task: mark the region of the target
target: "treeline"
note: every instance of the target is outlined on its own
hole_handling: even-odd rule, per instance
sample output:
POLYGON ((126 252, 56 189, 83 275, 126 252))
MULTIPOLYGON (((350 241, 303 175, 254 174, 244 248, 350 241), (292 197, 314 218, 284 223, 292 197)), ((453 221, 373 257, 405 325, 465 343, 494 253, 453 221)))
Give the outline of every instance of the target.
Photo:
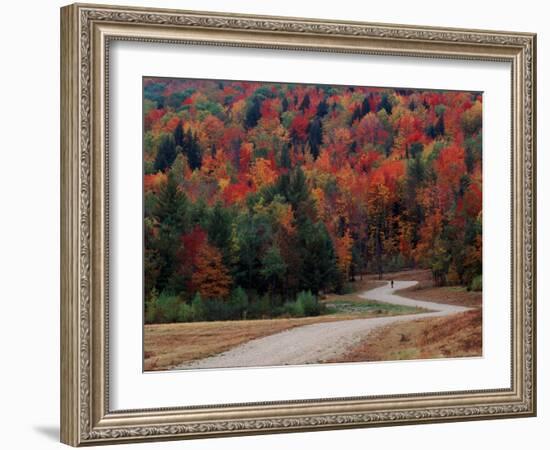
MULTIPOLYGON (((295 307, 292 303, 300 292, 304 297, 308 292, 316 298, 320 291, 342 290, 347 277, 339 269, 334 246, 324 223, 317 218, 316 207, 302 170, 298 167, 278 178, 276 185, 266 186, 255 194, 249 194, 246 209, 235 205, 226 207, 219 201, 210 206, 204 199, 192 203, 178 186, 174 175, 169 173, 157 195, 147 195, 145 214, 145 286, 149 288, 149 300, 161 293, 167 298, 179 297, 185 303, 190 303, 198 295, 201 300, 220 300, 229 306, 247 304, 248 318, 278 315, 295 307), (224 301, 235 298, 235 292, 239 292, 239 301, 224 301)), ((243 314, 236 307, 234 311, 198 315, 213 319, 243 314)), ((306 313, 318 314, 320 310, 305 307, 306 313)), ((211 308, 216 308, 215 302, 210 302, 211 308)))
POLYGON ((481 98, 477 93, 443 92, 189 80, 148 79, 145 84, 145 286, 147 322, 209 320, 320 314, 319 293, 346 291, 348 281, 368 272, 379 273, 415 266, 431 268, 436 284, 462 284, 478 290, 481 286, 481 98))

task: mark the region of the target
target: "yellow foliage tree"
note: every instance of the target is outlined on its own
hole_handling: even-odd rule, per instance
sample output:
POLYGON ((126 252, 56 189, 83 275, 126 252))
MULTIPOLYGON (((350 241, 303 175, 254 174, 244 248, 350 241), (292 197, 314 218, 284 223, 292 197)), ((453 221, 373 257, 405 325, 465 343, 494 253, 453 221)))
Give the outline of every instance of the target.
POLYGON ((270 160, 263 158, 257 158, 254 162, 251 172, 251 176, 254 183, 257 188, 260 188, 266 185, 273 184, 276 180, 278 176, 277 172, 273 168, 270 160))

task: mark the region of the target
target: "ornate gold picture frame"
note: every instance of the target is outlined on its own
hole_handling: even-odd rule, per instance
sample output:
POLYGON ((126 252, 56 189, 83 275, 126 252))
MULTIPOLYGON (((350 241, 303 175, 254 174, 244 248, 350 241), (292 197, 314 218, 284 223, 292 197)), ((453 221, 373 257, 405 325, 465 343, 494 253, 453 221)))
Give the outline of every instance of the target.
POLYGON ((536 34, 526 33, 424 27, 218 13, 75 4, 61 8, 61 441, 74 446, 130 442, 333 429, 513 417, 527 417, 536 415, 536 171, 536 34), (510 386, 505 388, 397 394, 332 398, 292 399, 223 404, 115 410, 110 406, 109 293, 109 80, 110 46, 116 41, 127 41, 337 53, 459 60, 472 64, 481 61, 506 62, 511 68, 511 199, 511 323, 510 386))

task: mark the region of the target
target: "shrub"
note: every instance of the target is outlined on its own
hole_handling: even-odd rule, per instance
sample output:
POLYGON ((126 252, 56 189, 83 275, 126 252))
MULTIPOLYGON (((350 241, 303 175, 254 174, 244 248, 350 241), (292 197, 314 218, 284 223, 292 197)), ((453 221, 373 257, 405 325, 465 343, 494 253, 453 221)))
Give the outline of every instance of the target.
POLYGON ((321 306, 317 299, 317 297, 312 294, 311 291, 302 291, 298 294, 296 302, 297 307, 302 309, 305 316, 317 316, 321 314, 321 306))
POLYGON ((253 303, 249 304, 248 310, 250 318, 263 318, 271 316, 271 306, 269 296, 266 294, 259 298, 253 303))
POLYGON ((246 318, 246 310, 248 306, 248 297, 245 290, 239 286, 233 290, 231 294, 230 300, 230 304, 236 316, 235 318, 246 318))
POLYGON ((157 319, 157 298, 158 296, 156 290, 153 290, 149 299, 145 303, 145 323, 155 323, 157 319))
POLYGON ((298 295, 296 301, 292 302, 288 302, 284 304, 282 310, 283 314, 293 317, 318 316, 324 311, 324 307, 318 300, 316 296, 311 293, 311 291, 301 291, 298 295))
POLYGON ((482 275, 476 275, 478 276, 474 277, 470 285, 470 290, 475 291, 482 291, 482 275))
POLYGON ((157 315, 156 316, 158 322, 165 323, 176 322, 178 318, 178 312, 180 304, 180 301, 177 296, 163 292, 162 292, 158 298, 156 302, 157 315))
POLYGON ((283 305, 278 305, 273 307, 272 310, 272 317, 281 317, 288 316, 290 315, 286 307, 286 304, 281 304, 283 305))
POLYGON ((178 322, 192 322, 194 319, 194 311, 192 305, 190 305, 185 303, 181 303, 178 309, 178 316, 177 318, 178 322))
POLYGON ((197 292, 194 297, 191 304, 193 315, 193 321, 203 321, 207 319, 207 312, 203 301, 199 292, 197 292))
POLYGON ((284 304, 284 313, 292 317, 304 317, 305 313, 304 314, 304 309, 302 304, 297 302, 288 302, 284 304))
POLYGON ((250 302, 248 293, 240 287, 233 290, 229 299, 202 299, 200 293, 196 293, 191 303, 180 303, 176 296, 171 300, 163 300, 162 321, 166 322, 171 321, 185 322, 238 320, 243 318, 248 319, 256 319, 286 316, 295 317, 316 316, 321 314, 324 310, 324 306, 311 291, 303 291, 298 294, 296 301, 282 304, 282 299, 266 294, 260 297, 253 296, 254 301, 250 302), (171 314, 173 309, 176 311, 175 316, 171 314))
POLYGON ((219 299, 209 299, 203 302, 203 303, 206 314, 204 320, 211 321, 217 321, 230 320, 235 319, 238 314, 238 311, 234 310, 231 305, 227 302, 219 299))

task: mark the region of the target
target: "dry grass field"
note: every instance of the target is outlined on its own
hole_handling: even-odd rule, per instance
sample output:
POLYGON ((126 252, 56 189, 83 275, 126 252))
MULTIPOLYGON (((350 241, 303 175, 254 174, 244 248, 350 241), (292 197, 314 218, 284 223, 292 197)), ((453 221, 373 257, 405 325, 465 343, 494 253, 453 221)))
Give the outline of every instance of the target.
POLYGON ((430 301, 436 303, 442 303, 460 306, 475 307, 481 307, 482 303, 482 292, 477 292, 469 291, 464 287, 460 286, 434 287, 418 288, 418 286, 413 286, 413 287, 400 290, 395 293, 413 299, 430 301))
MULTIPOLYGON (((482 292, 473 292, 458 286, 434 287, 431 273, 426 270, 409 270, 383 275, 384 280, 419 280, 418 285, 397 291, 396 294, 413 299, 470 307, 477 309, 449 317, 417 320, 396 324, 376 330, 368 338, 352 349, 338 362, 349 362, 418 359, 450 357, 482 356, 482 292)), ((376 274, 366 277, 371 280, 377 279, 376 274)))
MULTIPOLYGON (((180 323, 145 325, 144 334, 144 367, 145 371, 165 370, 184 362, 204 358, 221 353, 248 341, 305 325, 326 322, 349 320, 353 319, 405 314, 409 314, 423 311, 416 308, 408 308, 371 302, 363 300, 362 309, 358 312, 350 313, 340 312, 314 317, 235 321, 184 323, 180 323)), ((343 303, 342 311, 346 311, 345 307, 347 303, 343 303)))
POLYGON ((259 320, 163 324, 145 325, 144 336, 144 367, 145 371, 168 369, 177 364, 187 361, 203 358, 220 353, 245 342, 299 326, 336 319, 333 317, 321 316, 317 317, 259 320))
POLYGON ((338 358, 338 362, 351 362, 426 359, 452 357, 470 357, 482 355, 482 313, 481 308, 447 317, 430 319, 421 319, 392 325, 375 330, 369 337, 353 348, 344 357, 338 358))

